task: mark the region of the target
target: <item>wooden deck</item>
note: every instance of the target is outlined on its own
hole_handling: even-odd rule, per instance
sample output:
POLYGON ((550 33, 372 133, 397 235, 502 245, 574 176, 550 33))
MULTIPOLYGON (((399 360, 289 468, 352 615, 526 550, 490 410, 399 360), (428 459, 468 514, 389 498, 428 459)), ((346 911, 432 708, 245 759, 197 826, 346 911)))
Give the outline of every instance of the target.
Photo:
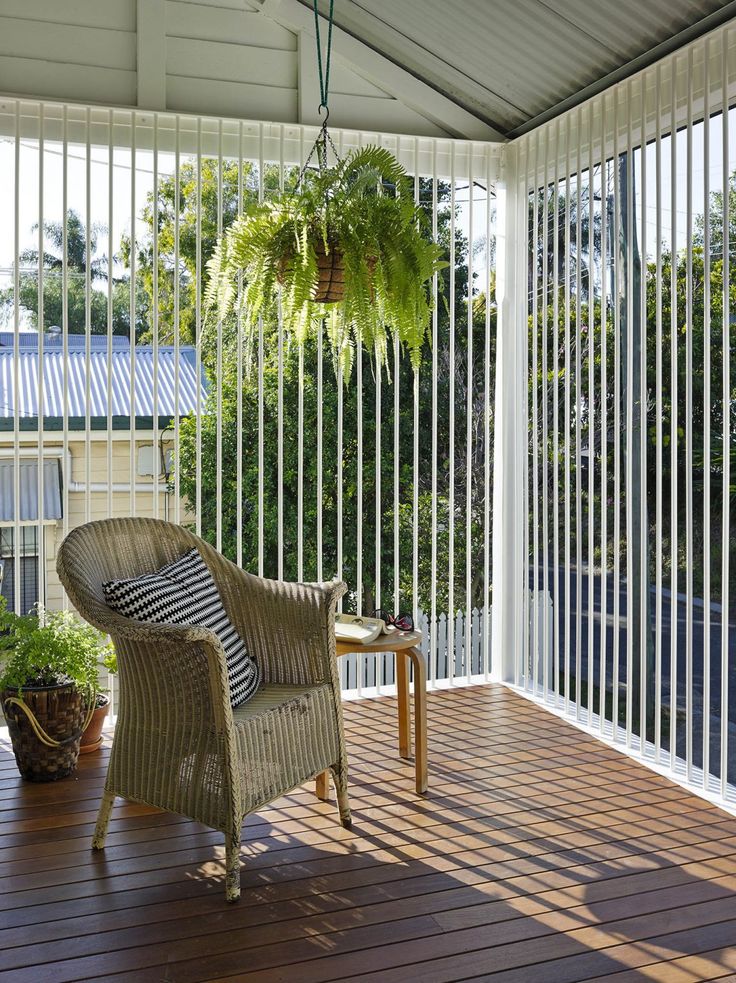
POLYGON ((236 980, 257 983, 361 980, 372 983, 456 981, 471 978, 537 983, 595 979, 685 981, 736 978, 736 820, 499 686, 434 693, 430 698, 430 791, 425 800, 415 796, 412 765, 396 757, 395 701, 387 699, 346 704, 346 723, 351 750, 354 829, 347 833, 336 823, 334 804, 318 802, 309 789, 299 790, 247 822, 242 902, 232 907, 224 902, 221 837, 196 824, 134 805, 116 805, 105 854, 91 854, 89 844, 104 774, 105 753, 84 759, 76 779, 38 787, 21 783, 9 753, 1 752, 0 980, 25 983, 83 980, 147 983, 236 980))

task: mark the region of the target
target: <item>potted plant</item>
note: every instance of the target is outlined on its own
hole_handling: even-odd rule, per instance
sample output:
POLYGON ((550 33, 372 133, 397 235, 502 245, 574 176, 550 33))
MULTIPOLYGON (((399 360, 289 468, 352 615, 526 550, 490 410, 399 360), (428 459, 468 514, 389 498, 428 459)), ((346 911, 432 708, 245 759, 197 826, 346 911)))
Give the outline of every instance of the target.
MULTIPOLYGON (((90 719, 81 737, 80 754, 85 754, 98 750, 102 744, 103 737, 102 732, 110 706, 110 699, 105 690, 99 690, 96 695, 95 706, 90 719)), ((109 674, 115 674, 117 670, 117 658, 113 647, 107 646, 99 663, 109 674)))
POLYGON ((7 611, 4 599, 0 605, 0 698, 21 777, 30 781, 52 781, 69 775, 76 768, 81 736, 94 710, 98 675, 98 658, 106 656, 105 636, 68 612, 49 612, 40 607, 30 615, 19 616, 7 611))
POLYGON ((314 171, 305 169, 297 186, 265 202, 249 206, 219 240, 208 265, 209 281, 206 296, 209 323, 237 312, 248 340, 252 340, 260 317, 274 314, 279 294, 284 327, 300 343, 324 318, 336 362, 349 374, 355 345, 361 343, 376 354, 379 363, 387 363, 388 333, 396 335, 417 368, 430 320, 432 305, 431 279, 444 265, 441 247, 432 241, 428 218, 415 203, 412 183, 401 165, 387 149, 371 146, 354 151, 331 167, 324 165, 325 152, 318 153, 320 167, 314 171))

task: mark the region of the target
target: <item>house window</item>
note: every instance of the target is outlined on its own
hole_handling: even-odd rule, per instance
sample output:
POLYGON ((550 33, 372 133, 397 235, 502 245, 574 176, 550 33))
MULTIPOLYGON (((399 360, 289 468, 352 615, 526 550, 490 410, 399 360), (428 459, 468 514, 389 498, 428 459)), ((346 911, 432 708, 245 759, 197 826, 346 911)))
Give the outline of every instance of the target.
POLYGON ((39 549, 42 545, 43 535, 38 526, 20 526, 18 530, 19 534, 19 549, 15 549, 15 529, 8 527, 0 527, 0 594, 6 599, 8 610, 16 610, 16 584, 15 567, 16 561, 20 566, 20 603, 17 609, 20 613, 27 614, 39 600, 39 549))
MULTIPOLYGON (((21 522, 39 520, 39 496, 38 461, 36 457, 19 460, 17 478, 19 489, 20 513, 17 517, 21 522)), ((46 521, 60 519, 62 514, 61 468, 59 458, 51 458, 43 461, 43 485, 42 519, 46 521)), ((0 522, 11 522, 16 519, 15 508, 15 462, 12 460, 0 461, 0 522)))

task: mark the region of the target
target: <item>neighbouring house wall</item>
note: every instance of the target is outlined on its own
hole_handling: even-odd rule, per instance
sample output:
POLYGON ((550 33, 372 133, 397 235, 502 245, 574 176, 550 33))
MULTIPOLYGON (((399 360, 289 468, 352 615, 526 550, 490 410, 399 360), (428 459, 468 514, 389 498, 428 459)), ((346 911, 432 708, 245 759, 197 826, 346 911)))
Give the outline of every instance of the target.
MULTIPOLYGON (((131 497, 129 491, 114 491, 112 497, 112 508, 110 512, 107 491, 93 491, 87 496, 84 490, 73 491, 69 488, 67 524, 61 520, 45 526, 46 605, 55 609, 63 606, 63 591, 55 569, 57 549, 63 538, 65 529, 71 529, 87 521, 131 514, 131 497)), ((91 440, 89 444, 89 481, 93 484, 104 483, 129 484, 131 480, 130 439, 117 437, 111 442, 112 460, 112 473, 108 467, 108 445, 106 440, 91 440)), ((137 486, 135 511, 138 516, 155 516, 174 519, 175 508, 173 496, 161 491, 158 495, 158 510, 156 514, 152 477, 133 474, 133 478, 137 486)), ((64 481, 87 483, 87 445, 82 434, 70 434, 69 449, 71 456, 71 476, 65 464, 63 469, 64 481)), ((57 453, 64 446, 61 439, 46 438, 44 448, 50 453, 57 453)), ((139 448, 152 442, 150 435, 136 440, 136 462, 139 448)), ((182 502, 180 518, 184 522, 190 516, 182 502)), ((0 447, 12 447, 12 442, 2 441, 0 447)))

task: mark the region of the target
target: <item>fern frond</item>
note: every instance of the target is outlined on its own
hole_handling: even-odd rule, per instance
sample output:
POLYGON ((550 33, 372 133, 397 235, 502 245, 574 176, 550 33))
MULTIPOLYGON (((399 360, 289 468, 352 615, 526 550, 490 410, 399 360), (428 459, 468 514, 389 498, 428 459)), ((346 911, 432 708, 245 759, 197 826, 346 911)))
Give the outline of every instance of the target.
POLYGON ((209 277, 205 293, 205 324, 231 316, 237 306, 248 352, 260 318, 273 317, 279 295, 286 334, 301 345, 324 319, 336 369, 341 367, 346 380, 350 377, 356 344, 364 345, 375 356, 377 366, 388 366, 389 338, 395 336, 417 367, 428 332, 432 307, 431 278, 446 265, 441 248, 431 240, 431 228, 426 215, 414 202, 413 187, 402 166, 386 148, 367 146, 351 153, 332 168, 306 174, 301 184, 263 203, 251 204, 218 242, 207 265, 209 277), (343 256, 346 283, 342 301, 324 305, 313 300, 318 282, 317 248, 327 254, 337 249, 343 256), (245 284, 242 295, 237 294, 240 276, 245 284))

